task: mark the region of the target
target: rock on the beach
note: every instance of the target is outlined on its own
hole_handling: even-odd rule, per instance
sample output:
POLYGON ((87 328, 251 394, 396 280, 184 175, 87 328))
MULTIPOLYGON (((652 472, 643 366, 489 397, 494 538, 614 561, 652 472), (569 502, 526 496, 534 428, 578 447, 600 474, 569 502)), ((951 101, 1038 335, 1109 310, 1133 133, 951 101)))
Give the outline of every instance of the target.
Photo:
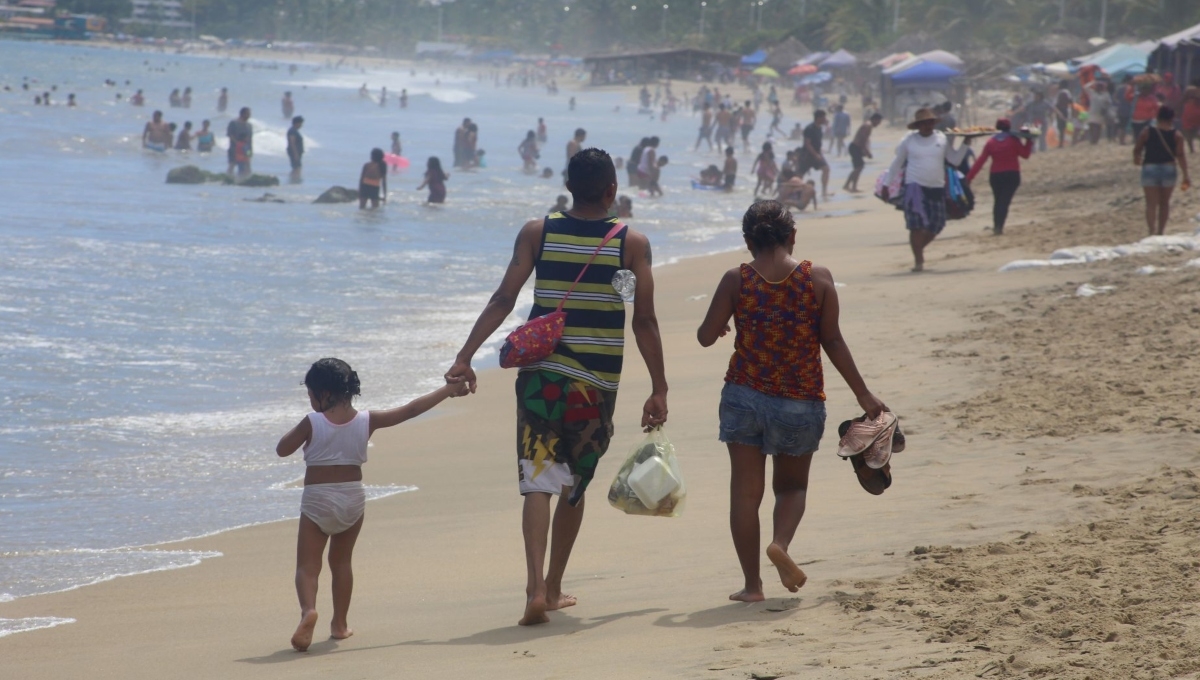
POLYGON ((169 170, 166 180, 168 184, 201 184, 209 182, 226 182, 227 176, 223 174, 210 172, 202 169, 194 165, 187 165, 169 170))
POLYGON ((227 175, 221 175, 224 179, 224 183, 247 187, 269 187, 281 185, 279 179, 275 176, 253 173, 246 177, 234 180, 227 175))
POLYGON ((340 186, 334 186, 321 194, 313 203, 323 204, 353 202, 359 200, 358 191, 340 186))

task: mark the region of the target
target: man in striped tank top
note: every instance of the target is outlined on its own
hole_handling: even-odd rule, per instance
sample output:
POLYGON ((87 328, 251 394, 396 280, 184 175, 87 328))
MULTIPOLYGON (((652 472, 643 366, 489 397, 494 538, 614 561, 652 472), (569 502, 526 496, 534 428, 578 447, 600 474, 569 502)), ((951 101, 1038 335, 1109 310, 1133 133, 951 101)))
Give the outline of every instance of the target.
MULTIPOLYGON (((519 625, 547 623, 547 612, 576 604, 576 598, 561 591, 562 578, 582 520, 585 491, 613 435, 612 418, 622 367, 626 305, 611 283, 619 269, 631 270, 637 277, 631 328, 652 380, 652 392, 644 405, 641 424, 646 429, 667 422, 667 391, 660 334, 654 308, 651 246, 646 236, 624 226, 603 246, 563 305, 567 316, 563 337, 552 355, 536 364, 522 368, 516 379, 518 477, 524 501, 522 525, 528 571, 527 604, 519 625), (544 567, 551 521, 550 499, 560 495, 553 517, 554 531, 548 570, 544 567)), ((609 154, 593 147, 576 153, 567 164, 567 187, 573 198, 572 209, 527 222, 517 236, 511 261, 500 284, 476 322, 446 377, 448 383, 467 382, 474 393, 477 380, 470 363, 477 351, 512 312, 519 293, 531 274, 537 273, 531 320, 554 310, 618 220, 608 217, 617 194, 616 172, 609 154)))

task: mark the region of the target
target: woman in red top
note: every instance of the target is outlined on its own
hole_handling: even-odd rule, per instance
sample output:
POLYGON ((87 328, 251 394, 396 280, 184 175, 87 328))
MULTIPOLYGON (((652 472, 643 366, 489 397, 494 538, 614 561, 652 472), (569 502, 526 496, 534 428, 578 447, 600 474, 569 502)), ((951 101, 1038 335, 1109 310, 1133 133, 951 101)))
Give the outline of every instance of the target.
POLYGON ((1020 184, 1020 158, 1028 159, 1031 154, 1033 142, 1032 138, 1021 139, 1011 134, 1011 121, 1005 117, 997 120, 996 127, 1000 132, 988 141, 966 177, 969 184, 981 170, 988 159, 992 159, 989 181, 994 196, 993 215, 993 234, 1002 235, 1011 203, 1020 184))
POLYGON ((1153 123, 1162 104, 1155 92, 1153 83, 1144 82, 1137 87, 1136 95, 1131 93, 1133 103, 1132 126, 1132 132, 1135 140, 1140 136, 1141 132, 1153 123))
POLYGON ((1194 141, 1200 134, 1200 81, 1186 88, 1183 94, 1183 102, 1180 128, 1187 142, 1189 154, 1194 152, 1194 141))
POLYGON ((759 569, 759 508, 764 492, 766 458, 774 458, 772 487, 775 495, 773 539, 766 552, 786 588, 795 593, 807 577, 786 552, 805 510, 810 462, 824 431, 825 413, 821 348, 854 392, 860 406, 873 420, 887 407, 867 389, 838 327, 839 305, 832 275, 826 268, 792 258, 796 232, 792 215, 782 203, 773 200, 754 203, 743 217, 743 236, 754 260, 725 272, 696 337, 706 348, 728 333, 731 316, 736 327, 735 352, 730 360, 720 404, 720 439, 727 444, 731 462, 731 498, 730 521, 734 544, 744 575, 744 588, 730 596, 731 600, 751 602, 765 599, 759 569))

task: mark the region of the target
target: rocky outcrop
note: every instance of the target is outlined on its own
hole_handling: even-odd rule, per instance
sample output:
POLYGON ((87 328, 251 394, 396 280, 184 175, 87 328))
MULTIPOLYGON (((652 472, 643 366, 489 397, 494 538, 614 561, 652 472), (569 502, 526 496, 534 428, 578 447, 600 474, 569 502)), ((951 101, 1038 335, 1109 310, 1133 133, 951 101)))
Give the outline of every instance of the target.
POLYGON ((318 204, 344 203, 357 201, 359 197, 357 190, 347 188, 340 186, 334 186, 321 194, 314 202, 318 204))
POLYGON ((268 187, 277 186, 281 183, 278 178, 274 176, 259 174, 252 174, 246 177, 235 179, 224 173, 215 173, 204 170, 194 165, 188 165, 171 169, 168 173, 166 181, 169 184, 193 184, 216 183, 252 187, 268 187))
POLYGON ((253 173, 248 176, 239 178, 235 180, 231 179, 226 175, 224 175, 226 184, 234 184, 245 187, 271 187, 280 185, 279 179, 275 176, 253 173))
POLYGON ((200 184, 212 182, 215 183, 223 183, 228 179, 226 174, 214 173, 202 169, 194 165, 187 165, 169 170, 166 180, 167 184, 200 184))

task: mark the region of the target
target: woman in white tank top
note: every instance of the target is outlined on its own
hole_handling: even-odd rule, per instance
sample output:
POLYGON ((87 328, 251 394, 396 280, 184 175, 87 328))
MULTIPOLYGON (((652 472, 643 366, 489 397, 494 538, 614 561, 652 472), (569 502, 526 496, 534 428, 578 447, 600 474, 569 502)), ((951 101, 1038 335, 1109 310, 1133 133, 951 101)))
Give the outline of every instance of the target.
POLYGON ((326 543, 330 543, 329 560, 331 570, 334 612, 331 624, 331 638, 343 639, 353 634, 347 623, 353 580, 351 565, 352 552, 363 522, 366 498, 362 480, 361 466, 366 462, 368 441, 374 430, 393 426, 424 413, 445 399, 467 394, 467 383, 447 385, 404 406, 382 411, 357 411, 352 405, 353 398, 361 393, 357 375, 345 361, 326 357, 314 363, 306 375, 304 382, 313 411, 280 439, 276 451, 280 457, 287 457, 303 446, 306 470, 298 534, 296 584, 302 619, 291 639, 292 647, 303 652, 310 646, 317 620, 316 601, 317 584, 326 543))

